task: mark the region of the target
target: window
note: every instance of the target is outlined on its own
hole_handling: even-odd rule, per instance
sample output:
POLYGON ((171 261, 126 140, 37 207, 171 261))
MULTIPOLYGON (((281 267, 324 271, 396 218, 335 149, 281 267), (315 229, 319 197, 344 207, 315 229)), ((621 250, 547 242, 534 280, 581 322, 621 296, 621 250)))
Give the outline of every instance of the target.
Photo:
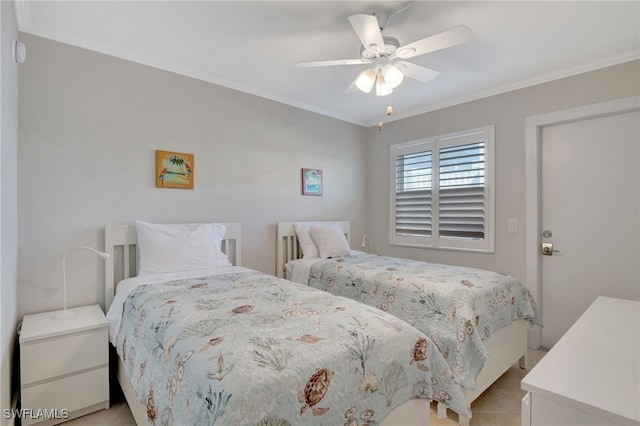
POLYGON ((493 188, 493 152, 494 126, 487 127, 391 146, 391 244, 406 245, 435 248, 493 252, 493 211, 494 207, 493 188))

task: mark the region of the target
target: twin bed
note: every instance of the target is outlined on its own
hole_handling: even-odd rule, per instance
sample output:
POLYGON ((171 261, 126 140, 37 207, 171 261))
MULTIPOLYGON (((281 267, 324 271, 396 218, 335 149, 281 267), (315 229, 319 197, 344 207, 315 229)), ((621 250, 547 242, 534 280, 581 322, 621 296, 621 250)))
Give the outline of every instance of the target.
MULTIPOLYGON (((277 229, 277 275, 338 295, 351 298, 390 313, 415 327, 430 337, 438 347, 451 368, 469 403, 475 399, 516 362, 524 369, 527 350, 527 334, 531 324, 541 325, 535 302, 526 288, 512 277, 489 271, 386 257, 351 251, 348 243, 350 231, 349 222, 279 222, 277 229)), ((469 419, 462 414, 459 421, 461 425, 468 424, 469 419)))
POLYGON ((105 251, 111 255, 105 269, 105 297, 111 340, 118 354, 117 376, 137 424, 247 424, 270 425, 305 424, 423 424, 429 424, 429 401, 435 401, 467 418, 471 416, 469 406, 452 370, 430 337, 394 316, 359 302, 241 267, 241 231, 239 223, 174 225, 155 225, 139 222, 135 225, 105 226, 105 251))
POLYGON ((118 354, 117 377, 137 424, 247 424, 270 425, 305 424, 416 424, 429 425, 430 401, 436 401, 441 417, 447 407, 458 413, 460 425, 469 424, 470 404, 516 361, 524 368, 529 326, 540 322, 534 302, 526 288, 510 277, 492 272, 376 256, 349 250, 349 222, 280 222, 277 231, 277 278, 241 266, 241 230, 240 223, 156 225, 139 222, 135 225, 105 226, 105 251, 111 255, 105 269, 105 297, 111 340, 118 354), (317 252, 303 257, 303 246, 314 240, 317 252), (301 239, 301 229, 315 232, 313 240, 301 239))

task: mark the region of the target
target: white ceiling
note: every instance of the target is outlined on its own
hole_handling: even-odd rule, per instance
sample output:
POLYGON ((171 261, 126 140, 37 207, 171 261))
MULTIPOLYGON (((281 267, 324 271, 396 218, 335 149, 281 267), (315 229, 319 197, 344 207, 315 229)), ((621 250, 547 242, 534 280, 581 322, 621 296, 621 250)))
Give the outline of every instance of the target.
POLYGON ((365 65, 307 68, 295 67, 298 61, 359 58, 360 42, 347 18, 353 14, 392 13, 414 3, 409 9, 391 17, 383 33, 398 39, 403 45, 460 25, 465 25, 472 30, 472 39, 468 43, 413 58, 408 61, 442 72, 439 77, 427 84, 407 79, 390 96, 395 115, 385 121, 407 117, 447 106, 618 63, 640 58, 640 1, 495 1, 419 1, 185 1, 18 1, 15 8, 21 31, 178 73, 288 104, 367 127, 376 125, 388 99, 360 92, 344 93, 365 65))

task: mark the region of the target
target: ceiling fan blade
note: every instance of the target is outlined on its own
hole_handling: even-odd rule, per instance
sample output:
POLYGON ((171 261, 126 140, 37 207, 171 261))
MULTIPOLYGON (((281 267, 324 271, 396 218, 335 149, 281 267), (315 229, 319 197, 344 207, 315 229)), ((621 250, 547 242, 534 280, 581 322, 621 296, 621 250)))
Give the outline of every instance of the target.
POLYGON ((467 27, 463 25, 451 29, 400 47, 396 50, 396 56, 405 59, 425 54, 464 43, 470 40, 471 36, 471 30, 467 27))
POLYGON ((398 61, 393 64, 405 76, 416 80, 424 83, 432 80, 436 78, 441 72, 408 62, 404 61, 398 61))
POLYGON ((372 15, 359 14, 351 16, 348 18, 351 24, 365 48, 374 52, 384 51, 385 45, 377 18, 372 15))
POLYGON ((302 68, 309 67, 336 66, 337 65, 360 65, 370 63, 359 58, 357 59, 346 59, 334 60, 312 61, 305 61, 299 62, 295 65, 302 68))

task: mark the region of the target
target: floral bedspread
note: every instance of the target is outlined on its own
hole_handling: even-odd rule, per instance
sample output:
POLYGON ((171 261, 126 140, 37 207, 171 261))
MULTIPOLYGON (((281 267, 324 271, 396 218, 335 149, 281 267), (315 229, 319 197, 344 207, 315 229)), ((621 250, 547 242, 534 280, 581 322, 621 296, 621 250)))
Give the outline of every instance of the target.
POLYGON ((488 354, 482 340, 490 336, 493 332, 517 319, 529 319, 533 324, 541 325, 540 319, 535 302, 528 289, 513 277, 490 271, 366 254, 317 261, 311 267, 308 285, 334 294, 351 298, 393 314, 419 329, 434 341, 449 364, 460 384, 468 389, 473 389, 477 375, 483 366, 488 354))
POLYGON ((287 425, 291 424, 330 425, 370 425, 379 422, 395 407, 413 398, 438 401, 469 418, 470 411, 450 368, 431 340, 416 329, 389 314, 354 301, 254 271, 242 272, 140 285, 131 291, 124 304, 122 321, 115 337, 116 347, 139 400, 146 404, 148 421, 153 424, 192 425, 287 425))

